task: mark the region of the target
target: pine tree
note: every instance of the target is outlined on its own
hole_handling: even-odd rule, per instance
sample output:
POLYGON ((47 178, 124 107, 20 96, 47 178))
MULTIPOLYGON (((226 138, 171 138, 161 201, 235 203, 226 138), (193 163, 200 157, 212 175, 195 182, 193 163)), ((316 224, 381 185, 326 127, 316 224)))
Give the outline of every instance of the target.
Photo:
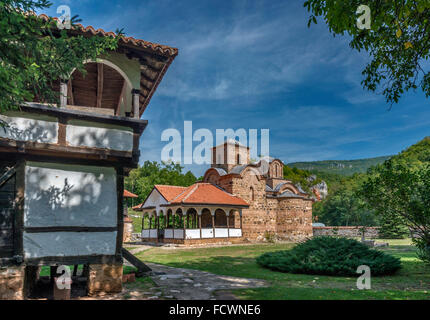
POLYGON ((379 231, 379 237, 385 239, 402 239, 406 237, 408 233, 408 231, 403 222, 401 217, 397 215, 393 214, 383 214, 380 218, 381 225, 379 231))

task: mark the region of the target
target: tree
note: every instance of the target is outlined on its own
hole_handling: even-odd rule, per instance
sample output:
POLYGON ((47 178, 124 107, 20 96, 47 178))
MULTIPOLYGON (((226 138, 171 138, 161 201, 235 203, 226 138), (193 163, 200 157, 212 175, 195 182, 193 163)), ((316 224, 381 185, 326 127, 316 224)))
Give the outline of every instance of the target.
POLYGON ((129 176, 125 178, 125 188, 139 196, 138 201, 143 202, 152 190, 155 184, 159 184, 179 186, 189 186, 193 184, 197 181, 196 177, 189 171, 184 174, 182 171, 183 167, 176 163, 160 163, 148 161, 145 161, 143 165, 140 167, 131 171, 129 176))
POLYGON ((350 47, 359 51, 365 50, 370 54, 371 60, 362 72, 364 77, 362 84, 365 88, 373 92, 380 88, 387 101, 392 104, 398 102, 401 95, 410 90, 420 88, 428 98, 430 94, 430 75, 426 61, 430 56, 430 2, 426 0, 398 0, 386 1, 382 0, 368 1, 366 4, 370 10, 370 17, 365 17, 366 11, 356 10, 364 3, 360 0, 305 0, 304 5, 311 14, 308 23, 309 27, 312 23, 317 23, 317 17, 322 17, 327 24, 330 31, 333 35, 347 35, 351 36, 350 47), (362 29, 357 26, 357 18, 370 20, 370 29, 362 29))
POLYGON ((329 195, 329 197, 323 201, 315 203, 313 207, 313 215, 318 217, 318 222, 321 222, 331 226, 373 226, 377 224, 377 222, 373 211, 368 209, 363 201, 356 195, 355 191, 346 188, 338 191, 336 193, 329 195))
MULTIPOLYGON (((84 60, 94 60, 101 54, 117 48, 118 39, 123 33, 117 30, 117 37, 85 37, 81 35, 71 34, 65 29, 61 30, 57 29, 57 22, 53 19, 43 19, 32 13, 37 9, 45 9, 52 5, 46 0, 3 0, 0 5, 0 112, 15 109, 24 102, 37 100, 46 103, 58 103, 60 95, 54 88, 62 78, 67 79, 74 69, 84 72, 84 60)), ((79 22, 75 16, 72 20, 72 29, 75 28, 74 23, 79 22)))
POLYGON ((405 225, 401 216, 395 214, 391 214, 388 212, 386 212, 382 215, 380 215, 380 222, 379 237, 386 239, 401 239, 405 238, 408 233, 408 231, 405 225))
POLYGON ((363 185, 361 192, 368 203, 379 215, 389 217, 395 216, 400 217, 402 222, 408 227, 416 231, 417 237, 413 239, 414 244, 418 247, 420 259, 430 263, 430 195, 429 191, 430 185, 430 164, 426 162, 416 164, 412 166, 410 163, 398 158, 387 160, 385 163, 370 170, 368 179, 363 185))

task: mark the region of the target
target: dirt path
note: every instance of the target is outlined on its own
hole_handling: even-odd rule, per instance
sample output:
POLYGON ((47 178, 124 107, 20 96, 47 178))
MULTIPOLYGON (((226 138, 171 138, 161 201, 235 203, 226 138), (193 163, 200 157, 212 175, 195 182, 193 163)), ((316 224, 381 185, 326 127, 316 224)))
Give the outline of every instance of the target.
POLYGON ((205 300, 214 299, 223 299, 232 295, 215 293, 220 290, 227 290, 259 287, 263 287, 268 285, 265 281, 256 279, 251 279, 234 277, 217 275, 207 272, 195 270, 169 267, 151 263, 147 265, 152 268, 154 275, 151 277, 158 286, 159 291, 167 298, 171 298, 181 300, 194 300, 201 299, 205 300))
POLYGON ((79 298, 82 300, 147 300, 169 299, 176 300, 231 300, 236 299, 230 290, 248 288, 263 287, 269 284, 262 280, 217 275, 207 272, 195 270, 169 267, 157 264, 150 263, 146 264, 152 269, 151 282, 141 286, 138 281, 124 285, 123 291, 119 294, 103 296, 79 298))

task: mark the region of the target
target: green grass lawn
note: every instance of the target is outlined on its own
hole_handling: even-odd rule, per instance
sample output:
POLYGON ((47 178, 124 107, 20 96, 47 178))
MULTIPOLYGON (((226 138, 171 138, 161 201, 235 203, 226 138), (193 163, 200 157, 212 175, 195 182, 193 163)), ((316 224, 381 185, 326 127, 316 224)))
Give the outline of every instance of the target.
POLYGON ((131 209, 129 209, 128 214, 131 219, 132 219, 133 223, 133 232, 136 233, 141 233, 142 229, 142 212, 135 211, 131 209), (134 217, 137 216, 139 217, 134 217))
POLYGON ((289 274, 272 271, 261 267, 256 263, 255 258, 265 252, 291 249, 294 244, 264 244, 203 248, 188 248, 171 250, 159 248, 152 248, 137 255, 142 261, 157 263, 175 267, 188 268, 211 272, 216 274, 261 279, 268 281, 270 286, 266 288, 235 290, 233 294, 242 299, 275 299, 279 300, 294 299, 424 299, 430 299, 430 266, 426 265, 416 257, 414 247, 410 245, 410 240, 377 240, 391 243, 389 248, 380 249, 400 258, 402 263, 402 269, 394 276, 372 277, 372 290, 358 290, 356 286, 357 278, 349 277, 315 276, 311 275, 289 274))

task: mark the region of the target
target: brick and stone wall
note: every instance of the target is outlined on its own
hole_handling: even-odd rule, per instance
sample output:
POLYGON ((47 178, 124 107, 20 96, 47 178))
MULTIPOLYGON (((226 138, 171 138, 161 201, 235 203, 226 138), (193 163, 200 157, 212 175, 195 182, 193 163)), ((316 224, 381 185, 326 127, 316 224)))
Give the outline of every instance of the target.
POLYGON ((250 205, 249 209, 242 210, 243 228, 243 237, 248 240, 253 241, 264 241, 266 237, 273 237, 278 240, 299 241, 312 237, 312 201, 308 200, 293 198, 282 198, 278 199, 267 197, 265 189, 266 185, 266 178, 258 177, 251 172, 245 173, 239 177, 223 178, 219 181, 221 187, 227 191, 247 201, 250 205))
POLYGON ((18 267, 14 267, 0 268, 0 300, 24 300, 24 290, 25 272, 25 268, 23 265, 18 267))
MULTIPOLYGON (((356 237, 361 237, 362 235, 360 229, 363 227, 357 226, 348 227, 344 226, 334 227, 329 226, 327 227, 313 227, 313 236, 338 236, 351 238, 356 237)), ((365 238, 379 238, 379 227, 366 227, 365 238)))
POLYGON ((123 268, 122 264, 92 264, 89 266, 88 289, 88 295, 92 296, 95 295, 102 295, 107 294, 118 293, 122 291, 122 282, 123 268))

